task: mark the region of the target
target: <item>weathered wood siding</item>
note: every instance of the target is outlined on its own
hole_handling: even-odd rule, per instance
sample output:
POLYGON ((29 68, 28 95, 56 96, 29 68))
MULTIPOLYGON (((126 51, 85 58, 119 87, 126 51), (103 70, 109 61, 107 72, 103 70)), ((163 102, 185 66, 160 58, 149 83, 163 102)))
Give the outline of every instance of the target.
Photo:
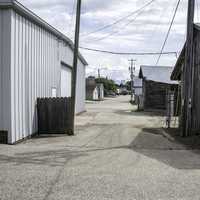
POLYGON ((193 71, 194 69, 193 78, 193 91, 192 114, 192 128, 195 132, 200 130, 200 32, 196 30, 195 29, 194 38, 194 66, 193 71))
POLYGON ((41 134, 72 134, 72 130, 73 128, 71 114, 72 116, 72 105, 71 107, 72 102, 72 98, 71 97, 65 98, 38 98, 37 100, 38 120, 38 133, 41 134))
POLYGON ((153 82, 155 81, 149 81, 145 80, 143 85, 144 89, 144 110, 166 110, 166 95, 168 87, 168 84, 153 82))

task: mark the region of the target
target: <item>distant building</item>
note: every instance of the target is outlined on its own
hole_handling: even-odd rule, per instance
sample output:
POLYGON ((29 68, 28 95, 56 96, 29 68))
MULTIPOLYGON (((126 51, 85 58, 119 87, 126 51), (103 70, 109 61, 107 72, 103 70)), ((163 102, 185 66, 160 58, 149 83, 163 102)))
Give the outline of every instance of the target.
POLYGON ((142 79, 141 79, 138 77, 134 77, 133 83, 134 97, 135 103, 138 105, 140 105, 139 101, 140 101, 142 93, 142 79))
POLYGON ((104 85, 102 83, 98 83, 97 85, 98 95, 98 99, 100 100, 104 100, 104 85))
POLYGON ((177 86, 177 82, 175 81, 171 81, 170 78, 171 74, 173 70, 173 67, 157 66, 141 66, 140 69, 139 74, 139 78, 143 79, 142 80, 142 105, 140 105, 144 110, 149 111, 153 110, 152 111, 156 110, 165 111, 167 107, 167 94, 169 90, 173 90, 178 87, 177 86))
POLYGON ((96 83, 95 77, 90 76, 90 78, 89 76, 86 80, 86 99, 89 100, 103 100, 104 98, 104 85, 100 83, 98 83, 100 84, 96 83))

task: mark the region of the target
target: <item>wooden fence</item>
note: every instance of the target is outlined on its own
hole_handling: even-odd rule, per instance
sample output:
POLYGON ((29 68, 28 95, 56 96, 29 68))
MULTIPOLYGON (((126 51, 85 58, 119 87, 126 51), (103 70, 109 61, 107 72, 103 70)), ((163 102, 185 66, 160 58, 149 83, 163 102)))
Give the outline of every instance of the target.
POLYGON ((38 133, 41 134, 67 134, 71 135, 72 133, 72 99, 70 98, 38 98, 37 103, 38 123, 38 133))

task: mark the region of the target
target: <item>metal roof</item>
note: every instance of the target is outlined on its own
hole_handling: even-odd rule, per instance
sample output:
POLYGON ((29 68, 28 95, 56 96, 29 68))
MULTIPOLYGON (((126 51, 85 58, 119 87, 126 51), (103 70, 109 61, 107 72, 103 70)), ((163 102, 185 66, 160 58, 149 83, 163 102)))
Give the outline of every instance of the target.
MULTIPOLYGON (((72 50, 73 52, 74 48, 74 44, 69 38, 52 26, 45 21, 30 10, 17 1, 15 0, 0 0, 0 9, 6 9, 11 8, 15 10, 18 13, 26 18, 39 26, 43 27, 45 29, 53 34, 60 39, 67 43, 72 50)), ((79 58, 84 65, 88 65, 87 61, 85 60, 83 56, 79 53, 79 58)))
POLYGON ((148 80, 161 83, 174 84, 179 84, 177 83, 179 82, 170 80, 170 77, 173 70, 173 67, 161 66, 142 66, 140 67, 139 78, 146 78, 144 79, 148 80))

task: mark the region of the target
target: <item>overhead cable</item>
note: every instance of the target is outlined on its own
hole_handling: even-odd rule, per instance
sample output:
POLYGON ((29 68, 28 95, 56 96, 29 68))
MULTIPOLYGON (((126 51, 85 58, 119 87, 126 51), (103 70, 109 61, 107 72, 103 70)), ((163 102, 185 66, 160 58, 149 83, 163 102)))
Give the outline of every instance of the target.
POLYGON ((151 4, 155 1, 157 0, 152 0, 140 8, 132 12, 128 15, 119 19, 112 23, 104 26, 88 33, 82 34, 81 37, 89 36, 90 35, 104 30, 113 26, 114 26, 119 23, 136 14, 151 4))
POLYGON ((163 52, 167 42, 171 29, 174 22, 174 20, 176 16, 178 8, 180 4, 180 1, 182 0, 178 0, 178 2, 175 9, 171 22, 169 28, 167 32, 167 35, 166 36, 160 52, 159 56, 156 63, 157 66, 159 62, 161 57, 163 54, 163 52))
MULTIPOLYGON (((136 55, 140 56, 145 55, 158 55, 161 53, 159 52, 117 52, 104 50, 89 48, 85 47, 81 47, 79 48, 84 50, 96 52, 108 54, 119 55, 136 55)), ((177 55, 177 52, 173 51, 169 52, 162 52, 162 55, 171 55, 169 54, 177 55)))

